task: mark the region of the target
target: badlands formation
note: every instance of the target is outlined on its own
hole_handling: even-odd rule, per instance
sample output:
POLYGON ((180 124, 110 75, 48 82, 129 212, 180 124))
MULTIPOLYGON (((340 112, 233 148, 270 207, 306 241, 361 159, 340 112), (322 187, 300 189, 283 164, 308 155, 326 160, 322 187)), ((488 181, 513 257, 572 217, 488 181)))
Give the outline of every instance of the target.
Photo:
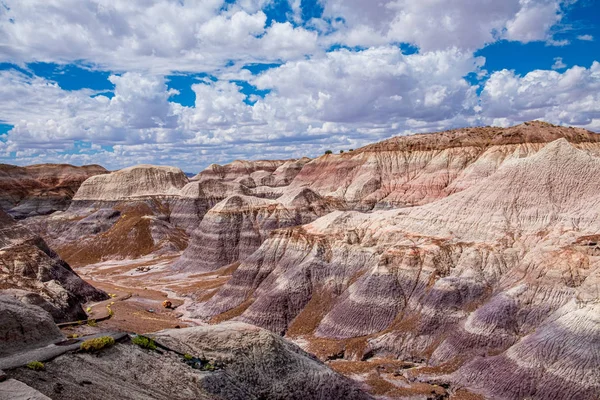
POLYGON ((0 207, 16 218, 24 218, 37 215, 45 215, 60 210, 65 210, 69 205, 72 198, 83 181, 92 176, 109 172, 99 165, 91 165, 80 167, 62 164, 45 164, 22 167, 0 164, 0 207))
MULTIPOLYGON (((142 165, 86 179, 65 209, 46 215, 32 215, 19 223, 0 213, 0 266, 14 298, 40 297, 28 307, 41 306, 59 321, 66 306, 49 289, 48 279, 24 273, 22 260, 37 256, 54 275, 53 279, 80 304, 91 300, 91 293, 68 265, 100 288, 134 293, 115 304, 116 316, 97 325, 128 330, 119 315, 131 303, 156 305, 161 293, 178 303, 163 325, 145 325, 159 343, 179 353, 200 353, 227 361, 222 372, 199 375, 170 360, 125 344, 110 349, 101 359, 68 353, 49 363, 48 379, 39 381, 35 372, 20 368, 9 374, 52 398, 81 398, 84 392, 77 381, 90 370, 106 371, 99 391, 119 397, 109 381, 122 378, 124 398, 135 398, 134 391, 151 391, 157 398, 299 398, 369 398, 364 390, 379 398, 434 399, 599 399, 600 390, 600 134, 533 121, 509 128, 471 128, 394 138, 343 154, 283 161, 236 161, 225 166, 213 165, 189 180, 178 168, 142 165), (148 366, 140 373, 115 378, 110 365, 161 365, 168 372, 161 381, 148 366), (159 388, 174 385, 169 379, 179 374, 187 380, 203 383, 184 387, 178 397, 159 388), (3 265, 2 256, 20 261, 3 265), (175 330, 175 323, 194 327, 175 330), (55 382, 65 389, 56 395, 55 382), (329 367, 353 379, 347 381, 329 367)), ((158 320, 166 315, 147 305, 127 315, 135 321, 158 320)), ((10 212, 14 203, 3 202, 0 206, 10 212)))

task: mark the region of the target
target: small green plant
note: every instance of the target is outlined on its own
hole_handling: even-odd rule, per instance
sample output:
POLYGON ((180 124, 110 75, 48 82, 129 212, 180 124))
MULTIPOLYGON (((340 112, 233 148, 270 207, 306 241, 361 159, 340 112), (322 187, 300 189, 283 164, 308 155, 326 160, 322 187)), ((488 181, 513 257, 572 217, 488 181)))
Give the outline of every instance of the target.
POLYGON ((103 336, 101 337, 95 338, 84 341, 80 346, 80 350, 86 352, 94 352, 113 345, 115 344, 115 339, 110 336, 103 336))
POLYGON ((95 319, 90 319, 87 321, 87 325, 91 327, 96 327, 97 325, 97 323, 95 319))
POLYGON ((194 359, 193 358, 191 355, 186 353, 185 355, 184 353, 184 359, 189 361, 190 360, 194 359))
POLYGON ((114 315, 114 311, 109 307, 111 306, 106 306, 106 307, 108 311, 108 315, 112 317, 114 315))
POLYGON ((340 154, 343 154, 344 152, 344 150, 340 150, 340 154))
POLYGON ((355 150, 353 149, 349 149, 349 152, 353 152, 355 150))
POLYGON ((45 368, 44 364, 42 362, 36 361, 32 361, 27 364, 27 368, 36 371, 44 370, 45 368))
POLYGON ((86 310, 87 313, 91 313, 92 312, 92 308, 91 307, 87 307, 86 310))
POLYGON ((328 154, 332 154, 332 151, 330 150, 326 150, 325 152, 326 156, 328 154))
POLYGON ((143 348, 150 350, 156 350, 157 346, 155 342, 151 339, 147 337, 139 335, 138 335, 133 338, 132 339, 132 343, 133 343, 143 348))

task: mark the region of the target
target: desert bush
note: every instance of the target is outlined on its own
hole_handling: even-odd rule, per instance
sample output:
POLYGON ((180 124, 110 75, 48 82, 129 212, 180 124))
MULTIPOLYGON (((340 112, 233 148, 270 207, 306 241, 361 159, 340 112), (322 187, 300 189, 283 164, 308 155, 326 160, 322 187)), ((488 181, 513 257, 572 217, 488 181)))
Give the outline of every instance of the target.
POLYGON ((150 350, 156 350, 157 348, 156 343, 151 339, 147 337, 139 335, 138 335, 133 338, 132 339, 132 343, 133 343, 143 348, 150 350))
POLYGON ((101 337, 95 338, 84 341, 80 346, 80 350, 86 352, 94 352, 113 345, 115 344, 115 339, 110 336, 103 336, 101 337))
POLYGON ((90 319, 87 321, 87 325, 91 327, 96 327, 97 325, 97 323, 95 319, 90 319))
POLYGON ((324 154, 332 154, 332 151, 330 150, 326 150, 324 154))
POLYGON ((36 361, 32 361, 27 364, 27 368, 36 371, 44 370, 45 368, 44 364, 42 362, 36 361))

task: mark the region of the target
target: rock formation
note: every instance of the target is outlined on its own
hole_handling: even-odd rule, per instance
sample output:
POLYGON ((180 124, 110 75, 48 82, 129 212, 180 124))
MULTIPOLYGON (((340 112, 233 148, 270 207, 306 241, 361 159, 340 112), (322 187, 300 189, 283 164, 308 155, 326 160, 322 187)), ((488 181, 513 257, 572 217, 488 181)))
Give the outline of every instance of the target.
POLYGON ((95 176, 88 179, 82 184, 73 199, 72 208, 89 207, 104 208, 108 205, 112 205, 120 201, 137 201, 158 198, 165 198, 177 196, 179 192, 188 182, 186 175, 179 168, 161 166, 139 165, 112 172, 111 174, 95 176))
POLYGON ((41 238, 0 210, 0 289, 11 292, 15 296, 27 303, 38 305, 50 312, 57 322, 85 319, 86 315, 81 306, 85 302, 107 298, 106 294, 97 290, 80 278, 57 254, 53 252, 41 238))
POLYGON ((338 155, 325 155, 307 164, 292 182, 291 187, 308 187, 323 196, 334 196, 344 200, 359 210, 420 205, 439 199, 468 187, 493 173, 505 162, 515 158, 525 157, 536 152, 547 143, 563 137, 576 147, 599 153, 600 141, 598 135, 582 129, 559 127, 536 121, 505 129, 492 127, 482 128, 467 128, 432 134, 423 134, 397 137, 350 152, 338 155))
POLYGON ((269 332, 249 325, 238 323, 227 323, 222 325, 163 331, 153 335, 158 344, 166 347, 159 352, 146 350, 129 343, 121 343, 101 351, 100 356, 89 354, 66 354, 46 363, 46 372, 35 372, 23 368, 9 372, 11 376, 25 383, 56 400, 81 398, 94 399, 218 399, 370 399, 354 382, 334 372, 296 346, 269 332), (185 363, 184 354, 208 359, 219 364, 219 369, 209 371, 194 369, 185 363))
MULTIPOLYGON (((431 196, 426 195, 440 176, 423 184, 418 191, 405 186, 402 193, 420 193, 421 206, 365 213, 334 211, 308 225, 276 231, 236 269, 230 281, 205 303, 198 305, 197 314, 206 318, 238 308, 237 319, 283 333, 303 332, 322 338, 345 339, 362 337, 362 345, 346 352, 346 358, 388 357, 427 362, 433 367, 456 362, 463 366, 446 379, 495 398, 571 398, 592 399, 600 396, 599 359, 597 352, 581 351, 576 343, 585 343, 585 349, 595 348, 600 330, 597 318, 600 273, 596 250, 600 212, 600 161, 596 135, 575 130, 550 143, 535 143, 538 136, 527 135, 481 150, 477 159, 460 169, 431 196), (534 143, 514 144, 513 140, 529 140, 534 143), (500 162, 490 162, 498 153, 500 162)), ((543 138, 571 131, 549 127, 543 138)), ((328 187, 318 179, 309 187, 328 187)), ((541 129, 545 127, 536 123, 521 128, 541 129)), ((421 169, 414 172, 415 177, 428 175, 421 169)), ((357 173, 347 187, 360 180, 357 173)), ((457 147, 434 150, 440 154, 457 147)), ((309 163, 297 177, 302 180, 309 163)), ((350 158, 364 157, 364 150, 350 158)), ((430 160, 424 170, 435 164, 430 160)))
POLYGON ((12 296, 0 293, 0 357, 5 357, 18 352, 32 348, 44 346, 61 340, 63 337, 53 320, 52 316, 39 307, 23 303, 12 296))
POLYGON ((241 195, 230 196, 220 202, 208 211, 191 237, 190 244, 174 267, 178 270, 185 270, 197 272, 210 271, 244 259, 256 251, 271 232, 277 229, 305 224, 336 209, 336 202, 326 200, 309 189, 304 188, 290 191, 277 200, 273 200, 241 195))
POLYGON ((188 236, 183 230, 172 224, 170 219, 172 204, 176 203, 181 189, 189 182, 184 173, 177 168, 146 165, 139 165, 108 174, 95 176, 85 181, 78 190, 68 211, 47 217, 31 219, 29 226, 45 237, 67 262, 79 265, 113 259, 138 258, 152 253, 156 254, 182 251, 187 245, 188 236))
POLYGON ((64 210, 68 208, 72 198, 83 181, 90 177, 108 172, 103 167, 96 165, 90 165, 79 167, 63 164, 46 164, 21 167, 10 165, 0 164, 0 208, 7 212, 14 217, 20 219, 32 216, 50 214, 59 210, 64 210))

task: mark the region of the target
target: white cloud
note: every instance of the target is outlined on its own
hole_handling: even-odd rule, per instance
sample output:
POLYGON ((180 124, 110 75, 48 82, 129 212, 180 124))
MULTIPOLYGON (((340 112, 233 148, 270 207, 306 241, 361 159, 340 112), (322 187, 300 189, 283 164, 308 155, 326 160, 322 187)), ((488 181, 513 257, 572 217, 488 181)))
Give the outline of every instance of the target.
POLYGON ((594 41, 594 37, 593 36, 589 34, 584 34, 586 35, 578 35, 577 38, 578 40, 585 41, 594 41))
POLYGON ((190 1, 162 0, 130 0, 126 1, 104 0, 4 0, 7 7, 0 19, 0 62, 17 62, 50 61, 59 63, 80 60, 108 69, 120 71, 147 71, 164 74, 174 71, 212 71, 220 69, 231 60, 244 62, 299 58, 317 51, 316 34, 288 24, 276 24, 267 28, 265 14, 260 9, 267 1, 243 1, 225 8, 223 0, 190 1))
POLYGON ((539 119, 558 124, 577 125, 596 131, 600 130, 600 63, 594 62, 590 68, 575 66, 562 73, 556 71, 542 70, 533 71, 521 77, 517 75, 512 71, 504 70, 493 73, 487 82, 481 95, 482 116, 489 123, 503 119, 510 123, 539 119))
POLYGON ((563 62, 563 58, 561 57, 555 57, 554 59, 554 63, 551 68, 554 70, 559 70, 564 69, 568 66, 563 62))
POLYGON ((568 2, 557 0, 519 0, 485 1, 457 0, 450 1, 436 0, 415 1, 409 0, 393 0, 373 2, 358 0, 327 0, 325 4, 325 16, 334 18, 341 15, 347 23, 329 39, 352 46, 361 45, 366 46, 392 41, 407 42, 415 45, 424 50, 436 50, 454 47, 474 50, 502 38, 525 43, 533 41, 552 41, 552 30, 562 19, 561 5, 568 2))

